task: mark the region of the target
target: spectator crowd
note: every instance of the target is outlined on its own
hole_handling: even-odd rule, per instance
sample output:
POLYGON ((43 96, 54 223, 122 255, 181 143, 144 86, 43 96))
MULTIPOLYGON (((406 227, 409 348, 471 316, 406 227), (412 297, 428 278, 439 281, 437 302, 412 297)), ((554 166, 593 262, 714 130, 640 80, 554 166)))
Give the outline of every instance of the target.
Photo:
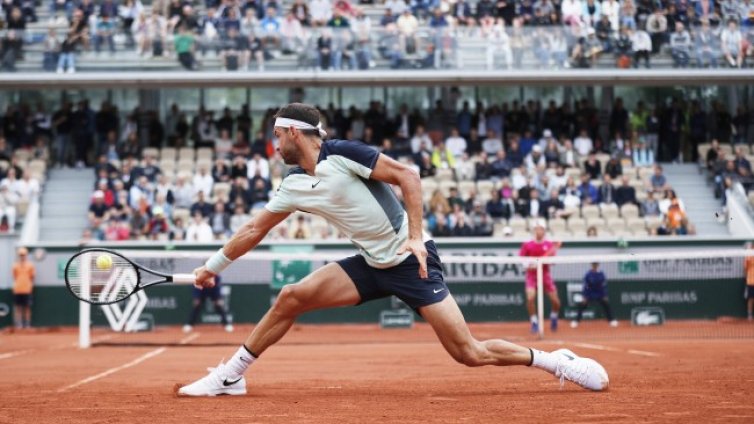
POLYGON ((2 33, 0 52, 1 67, 10 71, 25 54, 25 45, 42 44, 44 69, 60 72, 75 72, 78 51, 108 52, 117 56, 120 50, 136 51, 139 56, 168 56, 176 58, 185 69, 199 69, 208 53, 218 56, 223 70, 264 69, 265 63, 283 55, 294 55, 298 67, 317 67, 323 69, 370 69, 381 59, 392 68, 464 67, 461 53, 478 41, 484 46, 477 51, 488 69, 593 67, 604 57, 610 57, 602 66, 631 67, 650 67, 654 57, 661 53, 670 58, 673 67, 744 67, 754 52, 754 3, 750 0, 502 0, 386 0, 381 4, 363 0, 357 5, 347 0, 204 0, 155 0, 147 7, 139 0, 46 0, 50 3, 38 6, 28 0, 3 0, 0 27, 2 33), (40 8, 47 9, 48 20, 40 21, 40 8), (459 49, 459 43, 472 42, 459 49))
MULTIPOLYGON (((740 108, 734 117, 714 101, 709 111, 698 101, 687 103, 678 99, 651 107, 640 101, 630 111, 618 97, 610 110, 600 111, 586 99, 563 103, 534 101, 474 105, 460 100, 458 109, 438 101, 430 110, 411 109, 405 104, 390 112, 377 100, 364 110, 354 107, 344 110, 331 105, 321 109, 323 123, 330 137, 361 140, 416 170, 423 179, 426 227, 435 236, 460 236, 521 235, 529 218, 544 218, 550 222, 550 230, 580 236, 597 233, 629 234, 683 234, 693 232, 682 199, 678 199, 658 162, 696 160, 697 145, 713 140, 714 145, 749 147, 749 111, 740 108)), ((228 237, 269 200, 287 172, 277 150, 272 128, 274 109, 265 111, 256 126, 247 105, 236 111, 226 108, 218 113, 202 108, 191 114, 174 104, 163 118, 157 112, 136 108, 124 116, 111 104, 104 101, 96 112, 84 99, 75 105, 67 101, 51 112, 43 106, 11 105, 0 118, 0 175, 4 216, 14 197, 22 198, 28 191, 37 192, 39 183, 27 182, 33 175, 18 166, 19 151, 30 165, 35 159, 56 166, 93 166, 96 180, 92 193, 87 237, 103 240, 150 239, 209 241, 228 237)), ((315 217, 299 215, 278 228, 271 238, 338 238, 337 230, 315 217)), ((751 169, 742 150, 730 169, 722 170, 723 182, 751 169)), ((712 148, 703 159, 718 166, 712 148)))

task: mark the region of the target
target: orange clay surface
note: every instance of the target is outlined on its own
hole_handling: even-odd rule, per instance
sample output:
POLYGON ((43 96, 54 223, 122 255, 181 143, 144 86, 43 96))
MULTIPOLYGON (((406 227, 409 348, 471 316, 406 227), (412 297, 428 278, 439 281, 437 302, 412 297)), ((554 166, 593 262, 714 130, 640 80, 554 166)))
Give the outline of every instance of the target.
POLYGON ((539 370, 522 367, 467 368, 451 360, 426 324, 417 324, 414 329, 382 330, 375 325, 296 325, 282 342, 268 350, 247 374, 249 395, 217 398, 177 398, 173 386, 204 376, 206 368, 231 355, 252 327, 239 325, 231 335, 216 327, 198 327, 188 336, 177 327, 161 327, 150 333, 118 335, 97 328, 91 336, 100 345, 87 350, 76 349, 77 329, 69 328, 0 333, 0 423, 198 423, 211 422, 236 423, 266 422, 289 423, 437 422, 502 423, 540 422, 558 424, 570 422, 616 423, 655 422, 754 422, 754 324, 734 320, 716 323, 670 323, 658 328, 632 328, 628 322, 613 330, 603 322, 586 323, 577 329, 564 328, 540 341, 527 334, 526 324, 472 324, 472 331, 479 339, 501 337, 546 351, 566 346, 579 354, 600 360, 610 374, 610 391, 592 394, 568 382, 562 390, 557 379, 539 370))

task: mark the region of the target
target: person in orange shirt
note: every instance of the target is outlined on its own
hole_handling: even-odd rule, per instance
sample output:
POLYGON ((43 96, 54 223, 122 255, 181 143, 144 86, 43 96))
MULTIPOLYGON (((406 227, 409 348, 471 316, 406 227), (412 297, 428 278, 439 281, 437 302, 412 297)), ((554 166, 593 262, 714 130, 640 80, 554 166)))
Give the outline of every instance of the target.
MULTIPOLYGON (((749 321, 754 321, 754 256, 747 256, 744 263, 746 288, 745 289, 745 297, 747 301, 747 313, 749 321)), ((750 242, 746 244, 747 249, 754 249, 754 244, 750 242)))
POLYGON ((33 284, 35 276, 35 267, 28 259, 28 250, 24 247, 18 248, 18 261, 14 264, 12 269, 14 281, 13 289, 14 299, 14 323, 16 328, 29 328, 31 321, 31 312, 33 284))

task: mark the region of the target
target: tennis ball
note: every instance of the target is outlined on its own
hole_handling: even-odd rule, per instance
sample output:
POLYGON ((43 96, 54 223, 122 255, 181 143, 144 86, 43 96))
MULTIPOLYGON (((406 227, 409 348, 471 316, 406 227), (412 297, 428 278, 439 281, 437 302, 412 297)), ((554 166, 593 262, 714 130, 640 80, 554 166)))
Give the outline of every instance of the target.
POLYGON ((101 270, 108 270, 112 267, 113 263, 113 260, 111 255, 107 254, 102 254, 97 257, 96 262, 96 267, 101 270))

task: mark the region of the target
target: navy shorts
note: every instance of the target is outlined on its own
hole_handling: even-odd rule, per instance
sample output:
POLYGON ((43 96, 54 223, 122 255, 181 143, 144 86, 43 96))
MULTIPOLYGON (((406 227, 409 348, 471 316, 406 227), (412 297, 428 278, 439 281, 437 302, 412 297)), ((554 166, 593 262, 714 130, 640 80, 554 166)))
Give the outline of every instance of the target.
POLYGON ((413 255, 409 256, 400 264, 390 268, 379 269, 369 266, 363 256, 356 255, 337 261, 355 284, 361 298, 360 303, 389 296, 395 295, 410 307, 418 312, 418 308, 440 302, 448 296, 449 290, 444 280, 441 262, 434 242, 430 240, 425 243, 428 254, 427 260, 428 278, 423 280, 419 276, 419 266, 418 259, 413 255))
POLYGON ((19 306, 32 306, 32 295, 30 294, 15 294, 14 297, 14 305, 19 306))
POLYGON ((221 297, 220 283, 217 283, 214 287, 201 289, 194 287, 192 293, 193 298, 202 302, 209 298, 213 301, 218 301, 221 297))

